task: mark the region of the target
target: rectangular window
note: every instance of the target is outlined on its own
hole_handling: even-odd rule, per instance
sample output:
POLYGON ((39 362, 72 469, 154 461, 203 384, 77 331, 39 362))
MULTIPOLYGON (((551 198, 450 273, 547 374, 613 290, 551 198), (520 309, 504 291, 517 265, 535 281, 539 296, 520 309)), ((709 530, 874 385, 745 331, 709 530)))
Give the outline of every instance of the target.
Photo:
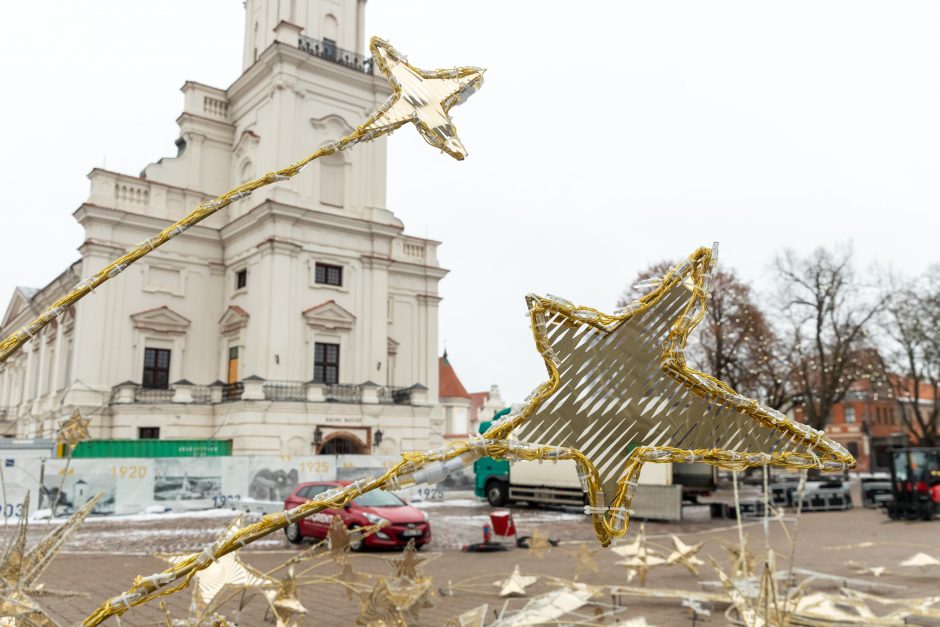
POLYGON ((167 389, 169 386, 170 349, 145 348, 144 365, 142 381, 142 387, 149 388, 167 389))
POLYGON ((342 267, 340 266, 316 263, 315 268, 315 283, 338 286, 342 286, 342 267))
POLYGON ((236 289, 241 289, 246 288, 247 284, 247 269, 243 269, 236 272, 236 289))
POLYGON ((318 383, 335 384, 339 382, 338 374, 339 364, 339 344, 325 343, 316 342, 315 347, 314 374, 314 382, 318 383))
POLYGON ((856 419, 854 407, 846 407, 844 410, 845 419, 845 423, 855 423, 856 419))
POLYGON ((159 439, 160 427, 138 427, 138 439, 159 439))

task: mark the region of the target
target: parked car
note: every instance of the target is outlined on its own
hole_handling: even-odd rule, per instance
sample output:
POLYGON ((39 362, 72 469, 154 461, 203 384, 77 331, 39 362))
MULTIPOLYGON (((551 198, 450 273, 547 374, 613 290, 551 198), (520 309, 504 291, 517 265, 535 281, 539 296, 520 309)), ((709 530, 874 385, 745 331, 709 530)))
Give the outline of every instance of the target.
MULTIPOLYGON (((402 548, 413 538, 418 549, 431 541, 431 528, 426 514, 393 494, 379 490, 374 490, 355 498, 342 509, 326 509, 289 526, 285 530, 288 541, 295 544, 302 542, 304 538, 324 539, 334 516, 339 516, 348 529, 367 526, 387 521, 387 525, 377 532, 351 544, 351 550, 358 551, 365 547, 384 548, 402 548)), ((324 491, 349 484, 350 482, 329 481, 300 483, 285 500, 284 509, 289 509, 305 503, 324 491)))

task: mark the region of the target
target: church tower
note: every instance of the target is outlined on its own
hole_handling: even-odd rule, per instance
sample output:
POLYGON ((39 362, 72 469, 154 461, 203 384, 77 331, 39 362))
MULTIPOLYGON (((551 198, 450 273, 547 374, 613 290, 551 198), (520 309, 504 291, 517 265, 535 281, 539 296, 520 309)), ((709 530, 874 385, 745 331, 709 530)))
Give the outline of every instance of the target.
POLYGON ((245 42, 243 60, 243 69, 247 69, 256 62, 259 56, 274 40, 274 29, 282 21, 295 25, 300 28, 306 37, 318 40, 325 46, 361 53, 365 48, 364 24, 365 0, 325 0, 315 3, 308 3, 301 0, 246 0, 245 42))
MULTIPOLYGON (((364 53, 364 0, 247 0, 243 74, 225 91, 190 81, 184 85, 185 105, 181 119, 181 151, 176 159, 164 159, 145 168, 145 176, 217 194, 276 167, 296 160, 352 130, 391 93, 385 78, 374 75, 371 57, 364 53)), ((231 207, 227 217, 232 220, 267 199, 390 223, 395 220, 385 209, 386 141, 381 139, 344 154, 331 155, 312 164, 311 169, 287 183, 256 192, 251 201, 231 207)))

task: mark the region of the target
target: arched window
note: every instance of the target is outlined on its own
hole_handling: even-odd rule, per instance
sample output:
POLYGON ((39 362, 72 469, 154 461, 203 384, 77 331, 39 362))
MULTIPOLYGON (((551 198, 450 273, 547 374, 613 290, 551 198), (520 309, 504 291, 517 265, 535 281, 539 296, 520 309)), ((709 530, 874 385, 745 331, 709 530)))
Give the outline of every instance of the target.
POLYGON ((328 40, 335 46, 338 39, 339 26, 337 18, 332 14, 327 13, 324 17, 323 22, 322 38, 326 44, 328 40))
POLYGON ((318 159, 320 167, 320 203, 326 205, 341 208, 345 207, 345 159, 342 155, 335 153, 318 159))

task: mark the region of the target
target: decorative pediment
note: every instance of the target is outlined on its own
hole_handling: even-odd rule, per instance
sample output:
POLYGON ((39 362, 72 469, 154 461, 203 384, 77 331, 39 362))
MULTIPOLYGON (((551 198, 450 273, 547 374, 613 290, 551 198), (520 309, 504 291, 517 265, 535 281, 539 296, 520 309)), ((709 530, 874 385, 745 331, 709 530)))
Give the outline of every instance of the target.
POLYGON ((14 293, 8 306, 1 325, 5 327, 14 321, 23 312, 31 309, 30 298, 38 292, 37 289, 19 286, 15 288, 14 293))
POLYGON ((219 321, 222 333, 228 333, 245 327, 248 323, 250 316, 245 310, 238 306, 234 305, 230 305, 222 316, 219 321))
POLYGON ((185 333, 191 322, 190 320, 166 306, 156 308, 142 311, 131 315, 130 317, 135 328, 145 330, 154 331, 162 333, 179 334, 185 333))
POLYGON ((353 130, 353 127, 348 124, 343 118, 335 114, 329 114, 321 118, 311 118, 310 122, 315 129, 320 130, 328 130, 332 132, 330 136, 347 134, 353 130))
POLYGON ((249 129, 242 132, 233 149, 233 153, 237 160, 239 159, 256 147, 260 141, 260 136, 255 133, 254 131, 249 129))
POLYGON ((304 311, 303 315, 308 325, 325 330, 351 330, 354 326, 356 318, 355 316, 332 300, 330 300, 310 308, 304 311))

